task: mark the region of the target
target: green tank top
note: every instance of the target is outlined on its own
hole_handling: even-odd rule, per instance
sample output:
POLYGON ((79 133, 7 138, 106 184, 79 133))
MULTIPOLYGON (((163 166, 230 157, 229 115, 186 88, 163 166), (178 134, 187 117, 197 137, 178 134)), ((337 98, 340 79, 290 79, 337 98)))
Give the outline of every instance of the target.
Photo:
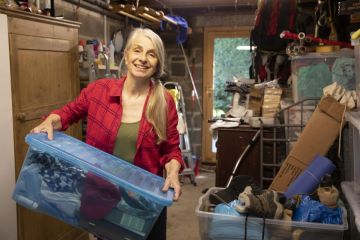
POLYGON ((140 121, 139 122, 129 123, 121 123, 116 139, 115 144, 113 155, 114 155, 122 159, 132 163, 134 162, 134 158, 136 150, 136 144, 137 140, 140 121))

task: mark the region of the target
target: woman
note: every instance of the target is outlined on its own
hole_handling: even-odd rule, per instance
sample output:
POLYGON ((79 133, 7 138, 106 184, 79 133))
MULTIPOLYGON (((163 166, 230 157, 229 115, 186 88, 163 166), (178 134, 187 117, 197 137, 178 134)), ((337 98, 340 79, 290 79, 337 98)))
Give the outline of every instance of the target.
MULTIPOLYGON (((175 103, 171 96, 162 85, 159 79, 164 72, 165 53, 163 43, 160 37, 150 29, 135 28, 130 35, 124 50, 124 56, 121 62, 121 69, 126 69, 126 76, 120 79, 102 79, 89 84, 87 88, 83 89, 77 99, 58 110, 53 111, 41 124, 33 129, 34 133, 44 132, 48 134, 49 139, 53 139, 53 130, 64 130, 73 123, 87 116, 87 131, 86 142, 91 145, 104 151, 115 155, 159 176, 163 176, 163 169, 167 170, 163 191, 167 191, 170 187, 174 189, 174 200, 178 199, 180 195, 179 173, 184 166, 179 145, 179 135, 176 128, 178 119, 175 103)), ((166 208, 159 218, 151 232, 148 239, 166 239, 166 208)))

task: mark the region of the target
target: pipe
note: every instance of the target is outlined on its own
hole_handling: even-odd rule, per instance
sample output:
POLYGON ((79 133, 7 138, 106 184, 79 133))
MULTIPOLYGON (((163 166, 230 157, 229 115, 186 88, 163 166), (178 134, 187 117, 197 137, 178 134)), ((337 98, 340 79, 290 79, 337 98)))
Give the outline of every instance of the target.
POLYGON ((182 43, 180 43, 180 46, 184 57, 186 68, 187 66, 187 71, 188 71, 193 88, 197 101, 202 118, 203 118, 202 106, 201 105, 198 93, 196 87, 191 71, 188 61, 187 56, 183 47, 182 43))
MULTIPOLYGON (((311 42, 322 43, 328 45, 337 45, 343 47, 349 48, 353 48, 350 43, 343 42, 331 40, 324 39, 316 37, 311 36, 306 34, 304 39, 311 42)), ((301 40, 299 38, 299 34, 292 33, 288 31, 284 31, 280 34, 280 38, 297 40, 301 40)))
POLYGON ((305 33, 304 32, 300 32, 298 35, 298 37, 300 41, 300 46, 303 46, 304 44, 305 37, 305 33))
POLYGON ((107 21, 107 17, 108 16, 104 15, 104 39, 105 45, 108 45, 108 29, 107 24, 108 26, 107 21))

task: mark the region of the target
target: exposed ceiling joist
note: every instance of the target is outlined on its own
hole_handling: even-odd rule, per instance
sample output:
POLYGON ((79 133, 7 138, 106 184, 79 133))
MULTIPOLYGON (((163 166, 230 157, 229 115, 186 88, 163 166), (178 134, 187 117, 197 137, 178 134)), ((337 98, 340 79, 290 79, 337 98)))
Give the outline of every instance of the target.
POLYGON ((198 13, 219 12, 239 10, 251 10, 256 9, 257 4, 258 0, 112 0, 112 2, 116 2, 125 4, 130 3, 136 5, 149 7, 154 9, 161 10, 165 12, 173 10, 176 13, 183 13, 186 15, 193 15, 198 13))

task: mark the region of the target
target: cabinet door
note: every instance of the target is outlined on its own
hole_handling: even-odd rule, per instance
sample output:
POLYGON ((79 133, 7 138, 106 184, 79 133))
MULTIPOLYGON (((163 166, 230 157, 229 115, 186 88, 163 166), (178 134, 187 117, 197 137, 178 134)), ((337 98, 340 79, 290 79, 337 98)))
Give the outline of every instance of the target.
MULTIPOLYGON (((9 34, 11 67, 14 121, 15 165, 16 177, 18 175, 28 147, 24 140, 27 133, 35 126, 41 122, 41 117, 47 114, 52 110, 61 106, 70 101, 78 94, 79 88, 78 71, 76 67, 76 41, 42 37, 38 37, 14 34, 9 34)), ((37 214, 22 207, 18 206, 18 224, 19 240, 73 240, 88 239, 87 234, 81 231, 54 219, 41 214, 37 214)), ((73 136, 80 137, 80 126, 74 126, 67 131, 73 136)))
MULTIPOLYGON (((269 186, 271 182, 278 170, 273 167, 267 167, 261 163, 260 140, 261 136, 259 134, 254 140, 253 138, 259 129, 255 129, 248 127, 243 127, 239 128, 218 128, 217 154, 216 181, 215 185, 218 187, 225 187, 232 173, 234 168, 239 160, 239 157, 244 153, 236 169, 234 176, 241 175, 249 175, 265 189, 269 186)), ((274 146, 273 142, 269 143, 264 141, 262 151, 264 164, 273 164, 272 158, 281 159, 280 155, 273 155, 276 154, 280 154, 283 149, 278 146, 274 146)), ((263 130, 263 136, 266 138, 273 139, 273 133, 267 130, 263 130)))
MULTIPOLYGON (((216 182, 216 187, 225 187, 228 180, 239 158, 250 142, 256 133, 256 131, 247 128, 243 130, 235 129, 218 129, 217 153, 216 182)), ((256 143, 248 150, 247 154, 243 156, 240 163, 237 168, 234 176, 239 175, 249 175, 253 177, 258 183, 260 179, 260 153, 259 155, 260 146, 257 140, 256 143)))

